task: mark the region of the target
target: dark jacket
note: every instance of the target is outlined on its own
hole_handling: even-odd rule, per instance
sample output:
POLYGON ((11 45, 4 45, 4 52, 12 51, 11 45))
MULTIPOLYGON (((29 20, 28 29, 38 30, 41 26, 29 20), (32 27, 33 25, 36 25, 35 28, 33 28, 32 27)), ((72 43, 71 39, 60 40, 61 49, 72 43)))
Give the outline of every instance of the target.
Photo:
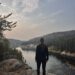
POLYGON ((44 45, 41 44, 37 46, 36 51, 36 56, 35 57, 36 61, 47 61, 49 57, 48 50, 47 46, 43 44, 44 45))

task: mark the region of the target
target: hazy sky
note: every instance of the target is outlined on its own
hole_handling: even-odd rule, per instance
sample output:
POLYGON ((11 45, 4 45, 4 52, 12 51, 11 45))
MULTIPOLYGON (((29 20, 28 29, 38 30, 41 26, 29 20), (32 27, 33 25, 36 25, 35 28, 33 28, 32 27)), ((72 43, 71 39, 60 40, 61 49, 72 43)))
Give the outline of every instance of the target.
POLYGON ((0 1, 2 4, 0 6, 0 14, 7 14, 11 12, 14 14, 8 19, 10 20, 19 22, 17 23, 17 27, 15 28, 10 32, 6 31, 8 32, 5 32, 5 36, 9 38, 19 39, 22 40, 26 40, 39 36, 54 32, 62 31, 71 30, 75 30, 75 0, 0 0, 0 1))

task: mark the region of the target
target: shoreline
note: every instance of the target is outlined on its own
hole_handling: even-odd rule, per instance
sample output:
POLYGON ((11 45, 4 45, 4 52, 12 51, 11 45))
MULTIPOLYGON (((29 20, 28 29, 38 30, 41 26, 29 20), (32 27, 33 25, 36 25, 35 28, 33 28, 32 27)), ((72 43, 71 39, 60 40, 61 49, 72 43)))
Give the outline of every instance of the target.
POLYGON ((75 56, 65 54, 59 53, 61 52, 49 51, 49 55, 51 55, 55 56, 55 57, 63 62, 73 65, 75 68, 75 56))

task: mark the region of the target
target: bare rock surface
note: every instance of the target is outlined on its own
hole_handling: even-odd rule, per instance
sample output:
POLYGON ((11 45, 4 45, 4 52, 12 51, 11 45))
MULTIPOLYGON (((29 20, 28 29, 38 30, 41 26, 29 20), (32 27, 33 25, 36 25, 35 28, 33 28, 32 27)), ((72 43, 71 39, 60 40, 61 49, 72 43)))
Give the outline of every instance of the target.
POLYGON ((0 75, 32 75, 32 71, 31 67, 30 67, 26 64, 25 64, 20 61, 16 59, 7 59, 9 60, 5 60, 1 62, 0 63, 0 75))

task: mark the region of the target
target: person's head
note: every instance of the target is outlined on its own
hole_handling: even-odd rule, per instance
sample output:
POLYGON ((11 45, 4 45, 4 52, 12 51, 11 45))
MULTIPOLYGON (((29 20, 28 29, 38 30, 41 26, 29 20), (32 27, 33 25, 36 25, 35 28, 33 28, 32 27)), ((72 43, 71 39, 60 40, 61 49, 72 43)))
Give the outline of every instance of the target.
POLYGON ((41 44, 44 44, 44 38, 41 38, 40 40, 41 44))

